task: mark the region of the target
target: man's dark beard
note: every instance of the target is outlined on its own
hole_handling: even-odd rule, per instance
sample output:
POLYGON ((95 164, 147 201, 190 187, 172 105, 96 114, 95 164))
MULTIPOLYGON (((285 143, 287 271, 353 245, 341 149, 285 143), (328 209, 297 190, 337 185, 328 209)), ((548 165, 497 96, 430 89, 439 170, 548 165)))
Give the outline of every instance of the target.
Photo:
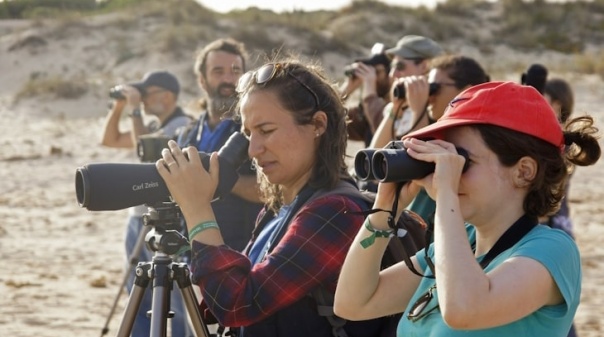
POLYGON ((234 109, 238 101, 237 93, 236 95, 235 90, 235 86, 227 83, 220 84, 209 96, 211 102, 210 113, 217 117, 230 116, 234 109), (222 95, 220 91, 224 88, 228 88, 232 89, 234 93, 232 95, 226 96, 222 95))

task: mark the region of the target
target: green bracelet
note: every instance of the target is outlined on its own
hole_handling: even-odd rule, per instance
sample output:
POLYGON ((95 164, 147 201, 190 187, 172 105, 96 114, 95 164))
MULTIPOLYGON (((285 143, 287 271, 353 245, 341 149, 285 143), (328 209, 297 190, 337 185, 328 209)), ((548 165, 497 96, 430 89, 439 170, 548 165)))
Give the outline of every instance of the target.
POLYGON ((360 243, 363 248, 367 248, 374 244, 376 238, 390 238, 394 236, 394 229, 384 230, 378 230, 373 227, 370 222, 368 216, 364 223, 364 228, 373 233, 361 241, 360 243))
POLYGON ((189 241, 192 242, 194 237, 200 233, 208 229, 213 228, 219 229, 219 227, 216 221, 211 220, 209 221, 204 221, 199 223, 192 228, 189 232, 189 241))

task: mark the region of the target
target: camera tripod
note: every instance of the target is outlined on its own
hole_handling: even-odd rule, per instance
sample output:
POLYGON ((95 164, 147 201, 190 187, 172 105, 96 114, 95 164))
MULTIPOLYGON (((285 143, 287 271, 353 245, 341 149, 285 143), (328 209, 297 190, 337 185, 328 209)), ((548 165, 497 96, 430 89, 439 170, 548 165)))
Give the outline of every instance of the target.
MULTIPOLYGON (((154 252, 151 262, 139 262, 135 270, 134 286, 131 291, 116 337, 129 337, 138 311, 146 289, 152 283, 152 300, 150 337, 167 337, 167 319, 174 314, 169 310, 170 298, 174 280, 178 285, 196 337, 211 337, 207 325, 203 322, 196 298, 191 285, 190 276, 190 271, 186 263, 174 263, 171 257, 189 245, 189 241, 177 230, 180 226, 180 212, 177 205, 172 202, 163 202, 148 207, 150 211, 143 216, 145 227, 149 230, 144 230, 136 244, 134 254, 138 254, 142 245, 142 235, 148 248, 154 252)), ((107 326, 103 330, 103 335, 107 330, 107 326)), ((115 309, 115 302, 111 312, 115 309)), ((126 283, 123 282, 121 290, 126 283)))

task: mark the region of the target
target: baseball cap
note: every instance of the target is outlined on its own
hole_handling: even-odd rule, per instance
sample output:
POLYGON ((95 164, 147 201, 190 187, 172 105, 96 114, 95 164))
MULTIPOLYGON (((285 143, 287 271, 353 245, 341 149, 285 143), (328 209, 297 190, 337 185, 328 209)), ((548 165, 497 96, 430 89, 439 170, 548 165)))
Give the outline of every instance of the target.
POLYGON ((387 69, 391 68, 390 67, 390 59, 386 54, 382 53, 380 54, 375 54, 368 58, 360 59, 356 59, 355 62, 361 62, 365 64, 373 66, 381 64, 387 69))
POLYGON ((179 93, 180 87, 179 83, 177 79, 174 75, 169 72, 165 71, 154 71, 146 73, 140 82, 130 83, 130 85, 138 89, 141 93, 145 93, 146 89, 151 86, 156 86, 167 90, 172 92, 176 95, 180 94, 179 93))
POLYGON ((539 138, 562 149, 564 145, 564 138, 562 130, 554 111, 542 95, 533 87, 510 82, 488 82, 470 87, 461 93, 450 102, 442 117, 437 122, 404 136, 403 138, 437 138, 442 139, 444 130, 457 126, 480 124, 494 125, 513 130, 539 138))
POLYGON ((444 50, 434 41, 426 37, 415 35, 406 35, 398 41, 395 47, 386 50, 386 53, 390 55, 395 55, 405 59, 430 59, 442 54, 444 50))
POLYGON ((374 44, 371 50, 371 54, 368 58, 363 58, 355 59, 355 62, 359 62, 363 63, 367 65, 374 66, 381 64, 385 67, 387 71, 389 71, 390 65, 390 59, 385 52, 386 46, 382 43, 378 43, 380 42, 374 44))

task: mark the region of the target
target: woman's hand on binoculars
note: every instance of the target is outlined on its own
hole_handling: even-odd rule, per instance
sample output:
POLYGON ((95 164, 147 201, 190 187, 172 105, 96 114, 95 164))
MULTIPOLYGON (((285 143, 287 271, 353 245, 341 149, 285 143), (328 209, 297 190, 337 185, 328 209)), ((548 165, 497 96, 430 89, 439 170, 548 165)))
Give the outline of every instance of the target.
MULTIPOLYGON (((392 210, 396 191, 397 189, 398 182, 382 182, 378 184, 378 189, 373 207, 375 209, 392 210)), ((399 196, 397 207, 396 221, 398 219, 404 209, 408 206, 418 193, 421 187, 415 181, 408 181, 402 187, 399 196)), ((379 224, 386 224, 387 220, 388 214, 383 212, 377 212, 377 213, 370 215, 372 223, 379 224)), ((378 224, 376 228, 383 229, 388 229, 386 228, 379 228, 378 224)))
POLYGON ((435 200, 439 189, 448 189, 457 193, 460 179, 465 162, 465 158, 459 154, 454 144, 438 139, 426 141, 411 138, 403 141, 404 145, 407 149, 407 153, 413 158, 424 161, 436 163, 434 173, 416 181, 419 185, 425 188, 429 196, 435 200))
POLYGON ((176 142, 172 140, 168 142, 168 148, 162 149, 162 158, 156 162, 156 167, 160 175, 164 180, 173 199, 179 205, 186 217, 188 212, 195 209, 203 209, 205 204, 211 209, 210 204, 218 184, 219 172, 219 165, 217 153, 212 153, 210 157, 210 166, 208 172, 203 166, 197 149, 193 147, 188 147, 183 150, 181 150, 176 142))

